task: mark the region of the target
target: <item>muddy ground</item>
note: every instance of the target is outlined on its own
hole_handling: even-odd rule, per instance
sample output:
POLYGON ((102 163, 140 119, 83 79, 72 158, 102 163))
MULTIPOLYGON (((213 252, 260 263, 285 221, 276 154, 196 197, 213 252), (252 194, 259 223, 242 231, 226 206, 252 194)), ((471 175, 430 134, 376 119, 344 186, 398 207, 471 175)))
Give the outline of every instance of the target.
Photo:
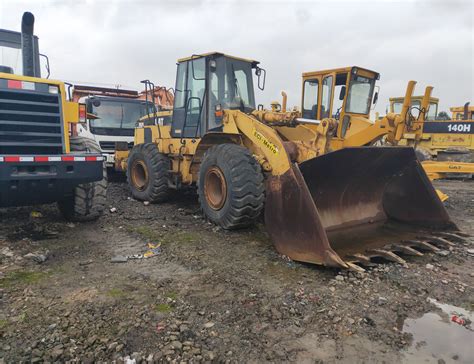
MULTIPOLYGON (((404 329, 404 322, 440 310, 430 299, 473 311, 474 258, 471 243, 457 243, 454 247, 419 257, 407 257, 408 267, 393 263, 379 264, 361 274, 290 262, 276 253, 262 225, 246 231, 227 232, 207 223, 200 214, 196 196, 192 193, 179 194, 169 203, 147 206, 130 198, 126 183, 116 179, 110 186, 108 193, 109 210, 98 222, 70 224, 62 219, 54 206, 0 210, 0 362, 131 361, 140 362, 284 362, 288 361, 325 363, 408 362, 461 363, 474 361, 472 329, 468 320, 459 326, 462 339, 452 343, 450 350, 442 353, 430 352, 430 342, 420 342, 404 329), (114 263, 110 260, 147 252, 147 243, 160 243, 162 251, 154 257, 114 263)), ((444 181, 436 185, 451 196, 446 205, 450 214, 463 231, 474 234, 474 182, 444 181)), ((444 342, 449 341, 449 335, 441 333, 444 342)), ((448 318, 446 325, 457 325, 448 318)))

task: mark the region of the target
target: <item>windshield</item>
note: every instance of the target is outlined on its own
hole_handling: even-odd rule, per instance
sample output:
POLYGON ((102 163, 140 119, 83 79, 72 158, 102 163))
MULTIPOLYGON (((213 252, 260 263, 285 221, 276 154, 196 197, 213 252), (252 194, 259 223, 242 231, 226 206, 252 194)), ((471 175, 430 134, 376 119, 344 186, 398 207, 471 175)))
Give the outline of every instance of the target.
POLYGON ((375 81, 374 79, 358 75, 354 75, 351 80, 349 87, 348 97, 347 98, 345 111, 348 113, 367 114, 369 113, 375 81))
POLYGON ((21 75, 23 73, 22 64, 22 55, 21 48, 14 48, 0 45, 0 66, 5 66, 10 68, 13 70, 13 74, 21 75))
POLYGON ((227 59, 228 64, 227 67, 227 73, 229 88, 227 95, 224 99, 225 106, 231 109, 242 109, 246 111, 255 109, 255 103, 253 91, 252 74, 252 70, 251 66, 248 62, 244 62, 232 59, 227 59))
POLYGON ((146 102, 117 101, 98 99, 87 100, 89 105, 88 109, 90 124, 91 128, 105 128, 128 129, 134 129, 138 120, 149 113, 154 111, 154 106, 150 103, 148 103, 148 109, 146 102))
MULTIPOLYGON (((426 120, 435 120, 437 115, 437 103, 433 102, 431 102, 429 108, 426 118, 426 120)), ((420 108, 421 108, 421 101, 419 100, 413 100, 411 104, 411 112, 414 117, 418 117, 420 108)), ((403 105, 403 101, 398 101, 393 103, 393 112, 399 114, 401 113, 403 105)))
POLYGON ((430 103, 429 109, 427 115, 427 120, 435 120, 437 115, 437 107, 438 107, 437 103, 432 103, 434 102, 430 103))
MULTIPOLYGON (((403 106, 403 101, 398 101, 393 104, 393 112, 397 114, 400 114, 402 110, 403 106)), ((411 104, 411 108, 416 110, 420 108, 421 106, 421 104, 419 100, 413 100, 411 104)), ((411 111, 414 112, 414 110, 411 111)))

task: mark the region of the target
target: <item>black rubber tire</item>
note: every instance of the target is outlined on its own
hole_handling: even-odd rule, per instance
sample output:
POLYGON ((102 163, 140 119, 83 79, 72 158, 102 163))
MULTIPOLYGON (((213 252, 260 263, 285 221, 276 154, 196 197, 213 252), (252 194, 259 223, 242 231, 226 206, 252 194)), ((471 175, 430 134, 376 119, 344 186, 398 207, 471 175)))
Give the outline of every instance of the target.
POLYGON ((447 148, 446 150, 438 152, 437 159, 437 160, 442 161, 452 161, 470 163, 474 163, 474 152, 467 149, 455 148, 447 148))
POLYGON ((248 149, 235 144, 223 144, 209 148, 204 155, 199 171, 198 186, 198 193, 200 205, 203 213, 210 221, 225 229, 229 230, 241 228, 254 224, 263 210, 265 197, 264 179, 261 167, 258 162, 254 159, 248 149), (225 201, 220 209, 216 210, 211 207, 205 195, 204 187, 206 175, 210 169, 216 167, 221 171, 225 179, 226 188, 225 201))
MULTIPOLYGON (((104 160, 103 165, 103 179, 95 182, 81 184, 76 187, 71 196, 58 202, 58 207, 63 216, 68 220, 73 221, 90 221, 99 218, 103 213, 106 203, 107 179, 107 172, 106 163, 104 160)), ((71 153, 78 152, 85 153, 83 152, 101 153, 99 145, 93 140, 88 138, 78 137, 70 137, 70 145, 71 153)))
POLYGON ((151 143, 140 144, 135 145, 129 155, 127 163, 127 181, 133 197, 138 200, 147 201, 154 203, 166 201, 170 197, 171 190, 169 186, 169 182, 171 165, 170 160, 166 155, 159 152, 155 144, 151 143), (141 188, 134 183, 132 176, 132 169, 136 162, 142 163, 148 174, 146 186, 141 188))

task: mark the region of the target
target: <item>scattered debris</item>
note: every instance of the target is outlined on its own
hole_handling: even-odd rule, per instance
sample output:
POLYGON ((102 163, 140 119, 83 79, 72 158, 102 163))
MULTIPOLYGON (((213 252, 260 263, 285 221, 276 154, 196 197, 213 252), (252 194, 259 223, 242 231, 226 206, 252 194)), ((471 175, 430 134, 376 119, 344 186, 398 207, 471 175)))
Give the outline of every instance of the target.
POLYGON ((0 255, 2 255, 6 257, 12 257, 14 256, 14 252, 8 247, 5 247, 0 250, 0 255))
POLYGON ((467 249, 467 253, 471 255, 474 255, 474 249, 467 249))
POLYGON ((45 252, 44 254, 38 253, 29 253, 23 256, 24 258, 32 260, 39 264, 41 264, 45 262, 48 258, 48 253, 50 252, 45 252))
POLYGON ((203 327, 206 328, 211 328, 216 324, 213 322, 208 322, 204 324, 203 327))
POLYGON ((456 315, 454 315, 451 317, 451 321, 456 323, 462 326, 465 326, 466 324, 466 322, 463 318, 456 315))
POLYGON ((111 207, 109 211, 112 213, 113 213, 117 212, 117 208, 113 207, 112 208, 111 207))
POLYGON ((148 201, 143 201, 143 203, 146 207, 147 206, 151 203, 148 201))
POLYGON ((114 263, 124 263, 128 261, 128 257, 127 256, 123 256, 119 255, 120 256, 116 256, 111 259, 111 262, 114 263))
POLYGON ((161 253, 161 243, 154 244, 150 243, 147 244, 147 245, 150 250, 149 250, 143 254, 144 259, 145 258, 149 258, 157 255, 161 253))
POLYGON ((83 261, 79 262, 80 267, 81 266, 85 266, 93 263, 93 260, 85 260, 87 261, 83 261))
POLYGON ((42 213, 37 211, 31 211, 30 216, 33 218, 39 218, 43 217, 42 213))
POLYGON ((426 269, 432 270, 433 268, 434 270, 434 266, 433 265, 428 263, 427 265, 426 263, 426 269))

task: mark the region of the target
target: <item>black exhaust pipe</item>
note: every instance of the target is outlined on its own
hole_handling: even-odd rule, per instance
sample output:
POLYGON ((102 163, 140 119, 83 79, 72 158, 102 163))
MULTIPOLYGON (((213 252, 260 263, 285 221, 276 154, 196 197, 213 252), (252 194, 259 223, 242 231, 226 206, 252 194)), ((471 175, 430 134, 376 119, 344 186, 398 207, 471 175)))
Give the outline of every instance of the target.
POLYGON ((468 120, 469 118, 469 108, 470 102, 467 102, 466 104, 465 102, 463 116, 463 120, 468 120))
POLYGON ((23 59, 23 75, 28 76, 35 77, 36 64, 35 51, 35 45, 33 31, 34 33, 34 15, 29 12, 25 12, 22 17, 21 34, 22 57, 23 59))

